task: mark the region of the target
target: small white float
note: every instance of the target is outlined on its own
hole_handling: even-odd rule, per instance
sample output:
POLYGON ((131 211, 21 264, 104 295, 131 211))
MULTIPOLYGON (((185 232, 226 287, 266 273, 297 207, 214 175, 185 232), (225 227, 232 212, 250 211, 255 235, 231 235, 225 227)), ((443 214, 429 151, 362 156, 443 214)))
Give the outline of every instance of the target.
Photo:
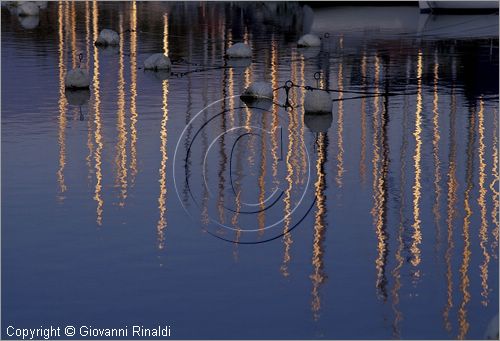
POLYGON ((40 20, 39 16, 22 16, 24 17, 18 16, 18 18, 19 22, 24 29, 33 29, 39 26, 40 20))
POLYGON ((257 81, 252 83, 245 89, 241 95, 242 100, 243 99, 253 99, 262 98, 273 99, 273 91, 272 86, 270 82, 261 81, 257 81))
POLYGON ((169 58, 165 54, 161 53, 155 53, 150 56, 145 60, 143 65, 145 70, 169 70, 171 67, 171 62, 169 58))
POLYGON ((23 2, 18 5, 17 10, 17 14, 22 17, 27 16, 38 16, 39 14, 39 7, 33 2, 23 2))
POLYGON ((66 88, 75 89, 80 89, 89 88, 90 84, 90 79, 88 71, 85 69, 78 68, 70 70, 66 75, 65 80, 65 86, 66 88))
POLYGON ((95 41, 95 45, 100 46, 108 46, 119 45, 119 34, 115 31, 108 29, 102 29, 100 33, 97 40, 95 41))
POLYGON ((305 114, 318 114, 316 115, 332 113, 333 104, 331 98, 328 92, 319 90, 314 90, 306 92, 304 100, 304 106, 305 114))
POLYGON ((244 43, 236 43, 227 49, 226 56, 226 57, 231 58, 251 58, 252 56, 252 51, 249 45, 248 45, 244 43))
POLYGON ((312 34, 305 34, 299 39, 297 44, 299 48, 300 47, 319 47, 321 46, 321 42, 320 38, 316 35, 312 34))

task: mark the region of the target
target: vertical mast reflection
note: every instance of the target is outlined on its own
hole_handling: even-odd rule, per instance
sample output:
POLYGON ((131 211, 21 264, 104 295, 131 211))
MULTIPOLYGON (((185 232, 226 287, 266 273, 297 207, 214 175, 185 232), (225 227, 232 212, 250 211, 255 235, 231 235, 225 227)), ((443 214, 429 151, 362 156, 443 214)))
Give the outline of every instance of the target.
MULTIPOLYGON (((286 180, 287 184, 287 187, 284 192, 284 211, 283 213, 285 218, 284 223, 284 234, 283 236, 284 252, 282 264, 280 270, 284 277, 288 277, 290 274, 288 268, 291 258, 290 252, 293 241, 291 233, 288 233, 292 220, 291 214, 292 206, 293 179, 294 175, 294 172, 299 172, 298 168, 293 166, 293 155, 296 148, 295 144, 296 140, 295 135, 297 134, 296 115, 294 115, 293 111, 288 111, 289 120, 288 131, 288 143, 285 161, 287 172, 286 180)), ((292 51, 291 78, 292 82, 296 82, 297 75, 296 66, 296 53, 292 51)), ((296 93, 295 90, 292 94, 292 103, 295 99, 296 93)))
POLYGON ((136 31, 137 27, 137 5, 135 0, 133 0, 131 4, 130 23, 130 111, 131 115, 130 122, 130 130, 131 134, 130 139, 130 165, 131 187, 134 185, 136 176, 138 172, 137 165, 137 127, 136 129, 138 115, 137 110, 137 56, 137 35, 136 31))
POLYGON ((474 155, 475 133, 475 113, 471 111, 469 118, 469 128, 467 144, 466 179, 466 188, 464 198, 464 207, 465 215, 463 225, 463 230, 462 234, 464 242, 464 246, 462 258, 462 263, 460 268, 461 280, 460 288, 462 292, 463 298, 458 312, 459 328, 458 338, 462 340, 465 339, 469 329, 469 323, 467 317, 467 305, 471 297, 469 291, 470 280, 468 274, 471 254, 470 245, 470 218, 473 212, 472 211, 469 200, 473 185, 473 165, 474 155))
MULTIPOLYGON (((361 143, 360 160, 359 169, 361 181, 363 185, 366 183, 366 137, 367 133, 366 116, 366 106, 367 102, 364 96, 361 100, 361 143)), ((365 52, 362 58, 361 66, 362 84, 363 90, 366 86, 366 78, 367 60, 365 52)))
POLYGON ((324 194, 325 184, 325 174, 324 167, 326 160, 326 153, 328 145, 328 141, 325 133, 319 133, 318 138, 318 156, 316 166, 317 181, 315 183, 316 207, 313 246, 313 259, 312 257, 313 272, 310 277, 313 285, 312 290, 312 300, 311 305, 313 314, 313 318, 316 322, 319 319, 321 306, 321 299, 319 290, 321 285, 323 284, 327 277, 324 271, 324 244, 326 229, 326 223, 325 219, 326 213, 326 208, 325 206, 326 198, 324 194))
MULTIPOLYGON (((127 152, 126 148, 127 144, 127 136, 125 112, 125 88, 123 44, 124 46, 124 34, 120 34, 119 54, 118 67, 119 65, 118 78, 118 102, 117 123, 118 139, 116 149, 116 155, 115 162, 117 171, 116 176, 116 184, 120 187, 119 202, 119 206, 123 207, 125 205, 125 201, 127 197, 127 152)), ((123 32, 123 17, 120 13, 119 20, 119 26, 120 32, 123 32)))
POLYGON ((392 299, 392 308, 394 312, 393 333, 393 339, 401 339, 399 323, 403 320, 403 316, 399 306, 400 301, 399 292, 402 286, 401 281, 401 270, 403 266, 405 258, 402 254, 405 245, 404 238, 404 234, 406 222, 404 210, 406 202, 405 196, 406 172, 406 155, 408 143, 407 137, 408 119, 408 96, 405 96, 404 101, 404 106, 402 126, 402 144, 400 152, 400 183, 399 194, 400 198, 399 217, 399 222, 397 238, 398 246, 395 254, 396 264, 395 268, 391 272, 394 279, 394 285, 391 291, 392 299))
POLYGON ((413 189, 413 214, 414 222, 412 225, 414 232, 412 236, 412 244, 411 249, 412 255, 411 264, 416 268, 414 274, 417 279, 420 275, 418 268, 417 268, 421 261, 419 247, 422 241, 420 213, 421 183, 421 155, 422 141, 421 137, 422 129, 422 82, 423 60, 422 51, 419 51, 417 65, 417 95, 415 119, 415 130, 413 134, 415 138, 415 152, 414 157, 415 177, 413 189))
POLYGON ((59 52, 59 130, 58 136, 59 152, 59 167, 57 172, 57 176, 59 187, 59 199, 64 201, 64 197, 63 193, 67 190, 64 177, 64 170, 66 162, 66 145, 65 140, 66 118, 66 109, 67 103, 65 95, 65 86, 64 81, 66 74, 64 42, 63 5, 61 0, 58 5, 58 20, 59 52))
POLYGON ((499 199, 499 195, 498 186, 500 177, 498 167, 499 158, 498 147, 498 114, 496 110, 494 110, 493 121, 493 140, 492 144, 493 148, 492 159, 492 171, 493 180, 490 185, 490 189, 492 192, 492 198, 493 206, 492 210, 491 215, 492 222, 494 226, 492 233, 493 238, 490 251, 492 256, 496 259, 498 259, 497 251, 498 247, 499 239, 499 218, 498 214, 500 205, 499 199))
MULTIPOLYGON (((168 110, 169 79, 167 79, 162 81, 162 112, 163 112, 160 129, 160 143, 161 161, 159 171, 160 194, 158 199, 159 209, 159 219, 157 225, 157 229, 158 249, 163 249, 165 242, 164 231, 167 225, 166 214, 166 201, 167 195, 166 176, 167 178, 166 169, 166 165, 168 157, 167 152, 167 132, 168 110)), ((164 36, 163 43, 164 53, 168 55, 168 14, 164 14, 164 36)))
POLYGON ((433 106, 433 155, 435 171, 434 174, 434 184, 435 198, 432 211, 433 210, 436 232, 436 242, 435 247, 438 251, 441 239, 440 211, 441 185, 440 187, 441 178, 439 152, 439 143, 440 139, 439 126, 439 115, 438 102, 439 98, 438 94, 439 68, 439 64, 436 50, 435 55, 434 69, 433 106))
POLYGON ((479 194, 478 203, 480 208, 481 222, 481 226, 479 231, 480 245, 483 255, 484 260, 480 267, 480 274, 482 289, 481 295, 484 299, 480 302, 486 307, 488 304, 488 296, 489 292, 488 283, 488 268, 490 257, 487 249, 488 237, 488 225, 486 201, 485 199, 487 190, 485 186, 486 176, 485 170, 486 166, 484 158, 485 151, 484 134, 484 103, 482 98, 480 98, 478 117, 479 145, 479 194))
POLYGON ((345 172, 344 167, 343 154, 344 156, 343 137, 343 83, 343 58, 341 58, 338 67, 338 91, 339 89, 338 98, 338 108, 337 131, 337 172, 336 181, 337 185, 341 188, 343 184, 342 181, 343 173, 345 172))
MULTIPOLYGON (((90 184, 92 176, 92 157, 94 149, 93 140, 92 141, 93 135, 93 123, 89 116, 87 120, 87 129, 88 133, 87 138, 87 147, 89 152, 86 158, 86 163, 88 170, 88 180, 90 184)), ((85 37, 86 47, 86 51, 85 62, 87 71, 89 67, 90 53, 90 6, 88 1, 85 1, 85 25, 86 33, 85 37)))
MULTIPOLYGON (((97 203, 96 214, 96 221, 98 225, 102 225, 102 218, 104 201, 101 194, 102 188, 102 174, 101 165, 102 167, 101 155, 103 147, 101 129, 100 96, 99 64, 99 53, 98 48, 94 45, 94 62, 93 81, 94 103, 94 118, 95 130, 94 135, 96 148, 94 156, 94 164, 96 179, 94 199, 97 203)), ((98 29, 98 4, 97 0, 93 0, 93 41, 97 40, 99 32, 98 29)))
POLYGON ((449 135, 449 162, 447 178, 448 178, 447 185, 448 189, 447 198, 447 217, 446 221, 447 225, 447 249, 445 255, 447 290, 447 301, 443 313, 443 317, 445 328, 449 333, 453 329, 449 317, 450 310, 453 306, 453 275, 451 262, 454 248, 453 231, 453 224, 456 214, 456 208, 458 183, 456 177, 456 135, 455 131, 456 117, 456 98, 454 86, 451 90, 450 132, 449 135))

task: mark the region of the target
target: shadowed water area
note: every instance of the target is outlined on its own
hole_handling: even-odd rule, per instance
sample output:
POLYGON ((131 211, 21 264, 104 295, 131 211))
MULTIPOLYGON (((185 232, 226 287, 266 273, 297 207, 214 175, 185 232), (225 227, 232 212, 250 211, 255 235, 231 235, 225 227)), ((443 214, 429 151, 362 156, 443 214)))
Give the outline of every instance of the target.
POLYGON ((351 7, 292 3, 68 2, 52 2, 35 17, 17 17, 16 8, 2 4, 2 139, 2 337, 7 338, 5 327, 32 328, 43 326, 114 328, 136 325, 152 328, 169 324, 173 338, 241 338, 430 339, 482 338, 490 320, 498 313, 498 179, 498 15, 420 15, 418 7, 351 7), (307 92, 327 90, 333 102, 332 115, 304 114, 307 92), (245 103, 238 97, 252 81, 270 81, 275 100, 245 103), (66 72, 77 67, 89 69, 91 89, 71 91, 64 87, 66 72), (171 72, 143 71, 143 61, 152 53, 167 53, 173 63, 171 72), (103 48, 93 45, 103 27, 120 32, 120 46, 103 48), (225 51, 236 41, 252 46, 252 59, 225 59, 225 51), (321 48, 297 48, 297 39, 311 31, 323 38, 321 48))

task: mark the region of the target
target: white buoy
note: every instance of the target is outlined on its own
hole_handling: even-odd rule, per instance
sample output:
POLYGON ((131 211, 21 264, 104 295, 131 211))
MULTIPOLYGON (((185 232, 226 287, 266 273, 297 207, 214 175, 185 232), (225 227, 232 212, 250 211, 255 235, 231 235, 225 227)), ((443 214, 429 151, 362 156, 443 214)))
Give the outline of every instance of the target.
POLYGON ((21 25, 24 29, 33 29, 39 26, 40 20, 39 16, 22 16, 24 17, 19 16, 18 19, 21 25))
POLYGON ((489 323, 486 330, 484 338, 490 340, 499 340, 499 316, 497 313, 489 323))
POLYGON ((100 33, 98 38, 95 42, 95 45, 102 46, 115 45, 119 45, 119 34, 115 31, 108 29, 103 29, 100 33))
POLYGON ((18 5, 17 10, 18 15, 21 16, 38 16, 39 14, 39 7, 33 2, 22 2, 22 3, 18 5))
POLYGON ((321 133, 319 132, 326 133, 331 126, 333 119, 332 113, 328 113, 324 114, 319 114, 321 115, 313 114, 304 114, 304 123, 312 132, 317 133, 321 133))
POLYGON ((65 80, 65 87, 68 88, 77 89, 88 88, 90 85, 90 79, 88 71, 84 69, 78 68, 70 70, 66 75, 65 80))
POLYGON ((270 82, 261 81, 257 81, 252 83, 245 89, 241 95, 242 98, 264 98, 273 99, 273 91, 272 86, 270 82))
POLYGON ((169 58, 162 53, 155 53, 147 58, 144 62, 144 69, 147 70, 169 70, 171 67, 171 62, 169 58))
POLYGON ((297 43, 298 47, 317 47, 321 46, 321 41, 319 37, 313 34, 306 34, 301 37, 297 43))
POLYGON ((328 92, 317 90, 312 91, 307 91, 304 100, 304 109, 306 114, 324 114, 331 113, 333 105, 331 98, 328 92))
POLYGON ((251 58, 252 56, 252 51, 249 45, 248 45, 244 43, 236 43, 227 49, 226 56, 230 58, 251 58))

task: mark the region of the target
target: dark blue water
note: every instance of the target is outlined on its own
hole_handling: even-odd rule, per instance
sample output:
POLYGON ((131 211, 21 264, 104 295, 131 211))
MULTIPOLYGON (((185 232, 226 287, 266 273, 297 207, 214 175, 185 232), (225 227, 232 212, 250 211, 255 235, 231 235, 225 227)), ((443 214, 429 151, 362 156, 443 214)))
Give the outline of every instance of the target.
POLYGON ((490 320, 498 313, 498 15, 421 16, 417 7, 311 7, 292 3, 154 3, 51 2, 36 18, 18 18, 14 7, 2 6, 2 338, 10 338, 14 329, 60 327, 75 326, 78 339, 86 329, 123 328, 131 338, 133 325, 151 328, 170 326, 171 338, 316 339, 419 339, 482 338, 490 320), (243 104, 238 95, 253 81, 268 80, 277 89, 290 80, 294 85, 287 95, 291 108, 285 109, 286 89, 275 90, 274 103, 243 104), (307 85, 332 90, 333 114, 319 117, 303 114, 307 85), (65 92, 65 72, 79 65, 90 70, 90 91, 65 92), (142 61, 155 52, 167 52, 174 63, 171 75, 142 71, 142 61), (252 61, 225 60, 225 51, 233 42, 247 41, 253 48, 252 61), (92 46, 101 28, 111 28, 121 33, 120 47, 104 49, 92 46), (295 44, 303 32, 322 34, 322 48, 298 49, 295 44), (380 94, 372 97, 364 96, 356 92, 380 94))

